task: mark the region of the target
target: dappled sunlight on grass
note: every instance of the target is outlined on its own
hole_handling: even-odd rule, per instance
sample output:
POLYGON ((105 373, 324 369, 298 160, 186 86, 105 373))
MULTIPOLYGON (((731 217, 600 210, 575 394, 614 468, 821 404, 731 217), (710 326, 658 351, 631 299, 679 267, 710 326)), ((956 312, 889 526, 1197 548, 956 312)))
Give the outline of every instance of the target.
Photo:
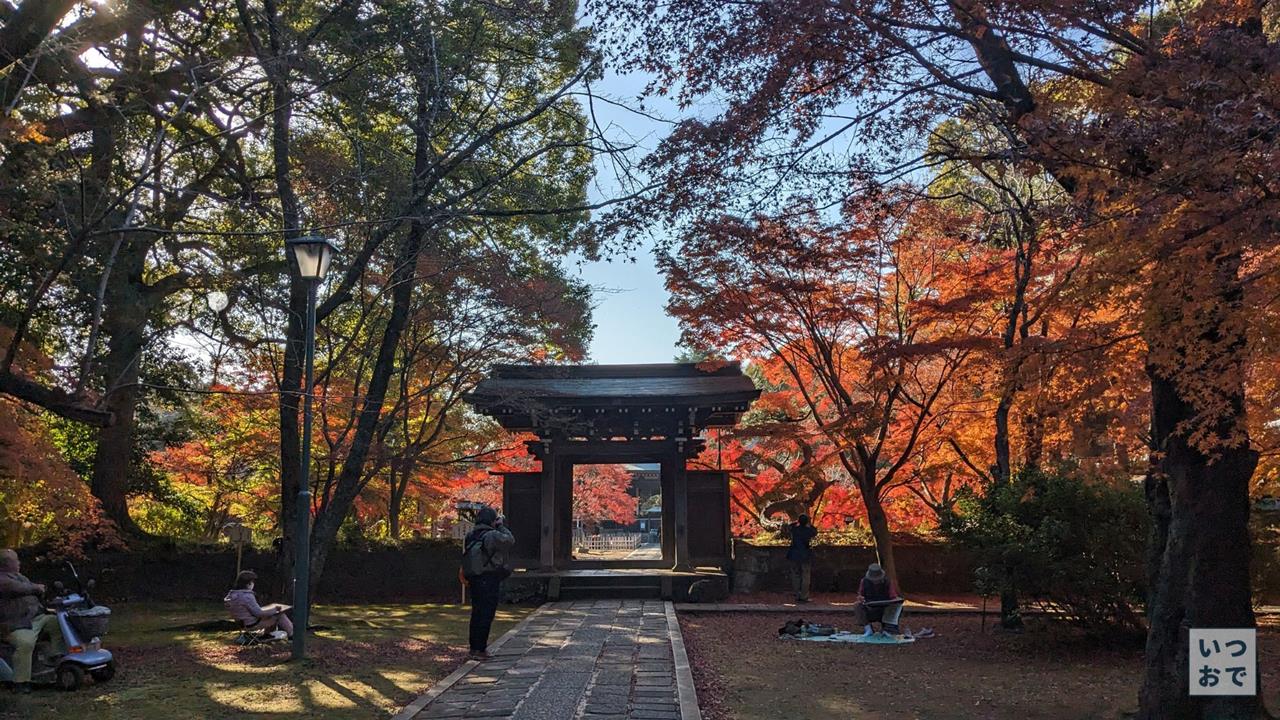
MULTIPOLYGON (((257 719, 288 720, 317 717, 336 720, 388 717, 453 669, 464 659, 469 607, 443 604, 352 606, 317 606, 312 622, 327 628, 316 633, 309 645, 307 661, 291 663, 288 642, 245 648, 234 644, 235 631, 196 631, 188 626, 224 617, 220 603, 167 603, 150 605, 130 604, 113 607, 112 629, 104 644, 118 655, 119 673, 111 682, 68 694, 43 689, 10 705, 0 704, 0 719, 61 720, 94 714, 96 720, 218 720, 250 714, 257 719)), ((495 639, 533 608, 503 606, 493 629, 495 639)))
POLYGON ((215 683, 206 683, 205 688, 208 698, 219 706, 244 712, 302 713, 306 709, 295 689, 288 687, 273 688, 269 691, 259 688, 237 684, 215 683))
POLYGON ((395 696, 399 695, 398 689, 393 686, 391 696, 356 678, 339 676, 312 682, 308 687, 312 694, 313 704, 318 707, 339 708, 354 708, 362 703, 376 707, 392 701, 395 696))
POLYGON ((401 670, 383 669, 377 673, 384 681, 402 689, 411 689, 416 685, 419 679, 419 673, 406 670, 401 670))

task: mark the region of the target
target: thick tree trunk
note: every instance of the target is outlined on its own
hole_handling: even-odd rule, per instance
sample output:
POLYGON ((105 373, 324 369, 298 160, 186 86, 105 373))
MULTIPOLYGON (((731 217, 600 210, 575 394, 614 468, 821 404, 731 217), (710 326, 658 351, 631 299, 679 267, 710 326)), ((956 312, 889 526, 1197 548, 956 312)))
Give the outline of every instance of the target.
MULTIPOLYGON (((1146 486, 1153 526, 1149 562, 1151 586, 1147 611, 1149 630, 1139 718, 1146 720, 1244 720, 1266 716, 1259 696, 1191 696, 1189 692, 1189 628, 1255 628, 1250 576, 1249 485, 1259 459, 1242 428, 1245 404, 1244 372, 1246 353, 1244 336, 1232 330, 1242 308, 1243 290, 1238 279, 1240 258, 1214 249, 1207 250, 1204 267, 1185 270, 1202 280, 1211 272, 1213 298, 1181 297, 1160 308, 1148 330, 1148 344, 1165 352, 1175 350, 1182 361, 1175 377, 1168 368, 1151 364, 1153 460, 1146 486), (1183 308, 1196 307, 1199 301, 1210 309, 1196 314, 1196 326, 1204 328, 1200 336, 1186 341, 1190 347, 1169 344, 1169 328, 1181 323, 1183 308), (1207 453, 1189 439, 1193 430, 1201 430, 1220 441, 1207 453), (1202 382, 1210 378, 1217 383, 1197 387, 1189 398, 1184 388, 1190 378, 1202 382), (1204 406, 1217 415, 1206 420, 1204 406)), ((1161 279, 1169 287, 1179 288, 1177 268, 1161 279)))
MULTIPOLYGON (((1011 482, 1011 456, 1009 436, 1009 417, 1013 402, 1013 391, 1010 387, 1002 396, 995 412, 995 433, 994 442, 996 461, 992 469, 992 479, 993 489, 1011 482)), ((1000 617, 999 626, 1006 630, 1020 630, 1023 626, 1018 600, 1017 590, 1009 580, 1013 575, 1011 569, 1006 568, 1000 590, 1000 617)))
MULTIPOLYGON (((1009 415, 1013 404, 1014 392, 1011 387, 1005 390, 997 407, 995 415, 995 434, 994 441, 996 461, 992 469, 992 483, 995 488, 1011 482, 1011 456, 1009 436, 1009 415)), ((1002 585, 1000 596, 1000 627, 1009 630, 1021 629, 1023 625, 1019 608, 1017 590, 1006 580, 1002 585)), ((1012 576, 1012 572, 1006 572, 1006 578, 1012 576)))
POLYGON ((1019 606, 1017 589, 1009 585, 1001 588, 1000 627, 1006 630, 1021 630, 1024 626, 1019 606))
POLYGON ((1146 673, 1141 692, 1141 719, 1156 720, 1189 718, 1223 720, 1263 717, 1258 697, 1191 698, 1188 688, 1188 628, 1255 628, 1251 596, 1248 486, 1257 462, 1257 453, 1247 446, 1222 449, 1212 461, 1186 443, 1174 428, 1193 414, 1170 381, 1157 377, 1152 380, 1154 425, 1157 439, 1163 439, 1163 452, 1146 483, 1153 521, 1151 566, 1154 571, 1148 605, 1149 632, 1146 650, 1146 673))
MULTIPOLYGON (((32 53, 48 36, 75 4, 73 0, 24 0, 7 19, 3 27, 0 27, 0 72, 8 72, 12 65, 32 53)), ((7 83, 14 83, 18 80, 10 74, 7 83)))
MULTIPOLYGON (((99 431, 91 479, 91 491, 98 500, 106 517, 115 523, 120 530, 130 534, 136 534, 138 529, 130 517, 127 503, 134 437, 136 406, 138 393, 136 387, 125 387, 111 393, 106 406, 113 414, 114 422, 99 431)), ((138 380, 136 364, 119 377, 120 382, 131 385, 138 380)))
POLYGON ((114 421, 99 431, 91 480, 91 491, 99 501, 106 516, 125 532, 136 535, 139 530, 128 514, 128 497, 134 445, 136 407, 140 396, 138 384, 141 373, 142 353, 148 318, 149 303, 142 277, 145 263, 145 243, 125 242, 105 290, 102 330, 107 338, 106 354, 101 363, 101 372, 106 393, 105 407, 112 414, 114 421))
POLYGON ((845 469, 856 481, 876 548, 878 562, 893 584, 901 590, 896 572, 892 535, 883 506, 877 481, 877 472, 878 458, 859 449, 839 455, 841 462, 845 469))

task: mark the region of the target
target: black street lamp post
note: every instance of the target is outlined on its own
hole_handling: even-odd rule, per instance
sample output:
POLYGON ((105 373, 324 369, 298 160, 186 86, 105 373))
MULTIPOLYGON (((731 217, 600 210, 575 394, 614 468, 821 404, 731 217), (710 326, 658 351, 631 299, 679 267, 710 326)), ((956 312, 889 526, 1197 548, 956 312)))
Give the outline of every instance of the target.
POLYGON ((330 240, 317 236, 306 236, 286 240, 286 246, 295 260, 294 266, 300 277, 307 285, 307 306, 304 326, 305 348, 303 396, 304 405, 300 455, 299 486, 296 501, 296 545, 293 571, 294 593, 293 599, 295 630, 293 638, 292 655, 294 659, 304 659, 309 618, 310 548, 310 513, 311 497, 309 476, 311 435, 313 412, 312 406, 317 289, 326 276, 336 248, 330 240))

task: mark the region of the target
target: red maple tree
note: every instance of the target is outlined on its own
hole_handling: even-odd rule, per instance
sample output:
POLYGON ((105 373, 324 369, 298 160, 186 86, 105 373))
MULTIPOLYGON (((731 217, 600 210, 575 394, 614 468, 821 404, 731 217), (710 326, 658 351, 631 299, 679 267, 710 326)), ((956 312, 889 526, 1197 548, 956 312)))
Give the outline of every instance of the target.
MULTIPOLYGON (((842 471, 859 491, 882 564, 891 576, 896 572, 890 524, 883 503, 910 480, 924 440, 937 432, 947 413, 945 389, 974 352, 974 326, 982 317, 951 311, 941 312, 933 301, 940 270, 945 269, 945 243, 936 242, 931 227, 911 221, 910 206, 893 196, 869 196, 846 206, 843 222, 837 227, 823 226, 813 217, 800 221, 780 221, 758 216, 749 222, 730 217, 698 221, 682 239, 680 254, 659 256, 672 298, 667 310, 681 321, 684 343, 699 350, 726 352, 745 359, 756 358, 764 383, 789 393, 796 406, 783 412, 782 424, 767 431, 774 439, 785 434, 799 451, 799 461, 790 469, 777 459, 775 470, 823 478, 831 470, 842 471), (807 432, 822 437, 820 442, 802 438, 807 432), (781 430, 788 422, 802 429, 781 430)), ((809 511, 834 479, 808 481, 807 497, 786 500, 809 511)))
POLYGON ((637 517, 638 499, 629 493, 632 476, 625 466, 616 464, 584 464, 574 466, 572 505, 574 518, 592 526, 607 520, 622 524, 630 523, 637 517))

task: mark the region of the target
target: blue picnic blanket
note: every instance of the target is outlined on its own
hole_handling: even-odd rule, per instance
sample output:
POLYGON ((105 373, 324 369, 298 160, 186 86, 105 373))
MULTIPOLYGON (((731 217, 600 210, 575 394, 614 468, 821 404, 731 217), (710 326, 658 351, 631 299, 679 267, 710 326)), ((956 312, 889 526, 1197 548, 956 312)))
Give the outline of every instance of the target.
POLYGON ((779 636, 789 639, 816 642, 867 644, 884 644, 891 645, 906 644, 916 642, 914 637, 899 635, 891 635, 882 631, 867 635, 851 632, 840 631, 827 635, 805 635, 801 636, 783 635, 779 636))

